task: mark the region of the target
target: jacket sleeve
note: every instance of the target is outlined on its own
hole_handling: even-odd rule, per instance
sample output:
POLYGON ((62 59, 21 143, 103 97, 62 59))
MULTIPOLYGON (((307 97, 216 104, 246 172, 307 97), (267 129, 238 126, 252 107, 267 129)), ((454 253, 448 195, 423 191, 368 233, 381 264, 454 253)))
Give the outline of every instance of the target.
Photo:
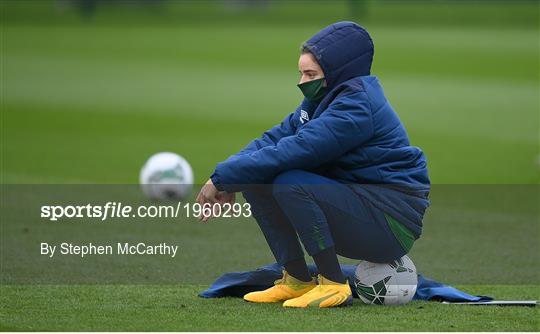
MULTIPOLYGON (((267 146, 273 146, 277 144, 280 139, 284 137, 293 135, 296 129, 294 124, 292 118, 295 113, 291 113, 278 125, 263 133, 261 137, 254 140, 249 143, 245 148, 240 151, 237 155, 248 154, 267 146)), ((230 157, 234 158, 235 156, 230 157)))
POLYGON ((319 117, 308 122, 294 135, 282 138, 276 144, 263 147, 256 151, 241 155, 234 156, 224 162, 218 164, 211 178, 218 189, 230 192, 241 191, 246 185, 270 183, 280 172, 292 169, 313 169, 325 163, 336 159, 351 149, 364 143, 373 136, 373 128, 371 110, 368 98, 364 92, 355 92, 337 97, 319 117))

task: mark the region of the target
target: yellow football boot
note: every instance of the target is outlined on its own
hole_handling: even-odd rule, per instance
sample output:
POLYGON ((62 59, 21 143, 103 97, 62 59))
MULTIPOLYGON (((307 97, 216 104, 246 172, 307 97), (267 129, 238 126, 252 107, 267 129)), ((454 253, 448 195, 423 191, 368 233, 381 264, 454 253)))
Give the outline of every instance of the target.
POLYGON ((313 289, 299 297, 285 301, 283 305, 285 307, 297 307, 301 308, 310 307, 317 307, 321 308, 342 306, 346 306, 352 304, 352 292, 348 283, 348 281, 343 284, 334 282, 327 279, 320 275, 318 276, 318 285, 313 289))
POLYGON ((309 282, 303 282, 291 276, 285 271, 283 271, 283 276, 281 279, 274 281, 274 286, 265 290, 253 292, 244 295, 243 299, 250 302, 265 303, 281 302, 293 298, 299 297, 317 286, 314 278, 309 282))

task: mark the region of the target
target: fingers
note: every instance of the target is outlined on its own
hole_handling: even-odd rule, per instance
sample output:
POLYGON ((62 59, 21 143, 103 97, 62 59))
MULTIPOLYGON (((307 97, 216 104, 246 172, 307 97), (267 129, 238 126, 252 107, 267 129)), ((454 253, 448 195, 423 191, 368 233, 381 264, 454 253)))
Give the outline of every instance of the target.
POLYGON ((211 182, 207 182, 201 189, 195 201, 202 206, 199 215, 196 217, 202 222, 206 222, 213 217, 213 209, 216 204, 222 207, 224 204, 228 204, 233 205, 235 202, 235 193, 228 193, 224 191, 219 192, 211 182), (204 209, 209 206, 211 209, 204 209))
POLYGON ((198 203, 202 205, 204 203, 202 195, 202 188, 201 190, 197 196, 196 201, 198 203))
MULTIPOLYGON (((199 192, 196 199, 196 202, 202 206, 200 207, 204 206, 205 202, 203 193, 204 187, 204 185, 199 192)), ((202 209, 197 217, 199 221, 201 221, 203 217, 202 216, 202 209)))
POLYGON ((226 192, 219 192, 216 197, 219 204, 222 205, 228 202, 228 197, 226 192))
POLYGON ((209 219, 213 217, 212 213, 208 214, 210 215, 204 216, 203 217, 201 220, 203 223, 207 222, 209 219))
POLYGON ((224 191, 221 191, 217 196, 218 203, 221 205, 227 204, 227 203, 231 205, 235 203, 235 193, 228 193, 224 191))
POLYGON ((217 203, 218 199, 216 198, 217 194, 214 190, 212 184, 206 183, 201 189, 197 197, 196 202, 201 205, 201 210, 198 216, 199 221, 206 222, 211 217, 211 213, 209 216, 205 216, 205 210, 204 209, 205 205, 210 204, 211 206, 217 203))
POLYGON ((207 195, 203 197, 203 201, 201 210, 201 214, 199 217, 200 221, 205 222, 206 222, 211 218, 213 217, 213 208, 215 204, 221 205, 219 202, 218 194, 216 193, 211 192, 210 194, 205 194, 207 195), (209 210, 206 210, 205 207, 209 207, 209 210), (205 212, 209 213, 207 214, 209 215, 205 215, 205 212))
POLYGON ((211 217, 212 210, 211 209, 213 204, 210 203, 205 201, 205 198, 203 198, 203 202, 198 204, 201 204, 200 211, 200 212, 197 218, 200 220, 198 221, 204 222, 208 221, 211 217))
POLYGON ((236 201, 236 197, 235 193, 232 193, 229 199, 228 203, 231 205, 233 205, 236 201))
POLYGON ((206 210, 204 210, 204 205, 200 213, 198 217, 197 217, 200 222, 207 222, 212 216, 211 209, 208 213, 208 215, 205 214, 206 210))

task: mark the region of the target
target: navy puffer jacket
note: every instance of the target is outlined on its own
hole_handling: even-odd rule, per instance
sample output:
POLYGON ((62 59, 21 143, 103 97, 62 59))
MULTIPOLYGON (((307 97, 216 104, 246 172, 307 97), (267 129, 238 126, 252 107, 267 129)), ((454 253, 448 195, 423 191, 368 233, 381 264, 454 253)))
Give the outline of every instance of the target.
POLYGON ((340 22, 326 27, 306 42, 304 46, 314 55, 324 72, 329 91, 319 104, 314 104, 304 100, 294 113, 289 114, 281 123, 264 133, 261 138, 255 139, 239 153, 218 164, 211 178, 218 189, 233 192, 244 190, 246 185, 271 183, 278 174, 291 169, 301 169, 314 172, 350 185, 355 191, 392 216, 405 224, 418 236, 421 231, 421 220, 428 205, 429 181, 426 161, 422 150, 411 145, 403 125, 385 96, 378 79, 369 75, 374 52, 373 43, 369 35, 363 28, 352 22, 340 22))

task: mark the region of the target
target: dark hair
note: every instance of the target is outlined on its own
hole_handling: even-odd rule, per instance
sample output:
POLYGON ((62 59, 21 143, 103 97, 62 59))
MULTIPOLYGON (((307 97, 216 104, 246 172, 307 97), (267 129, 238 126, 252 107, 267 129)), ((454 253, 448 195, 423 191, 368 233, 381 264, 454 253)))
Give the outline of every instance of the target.
POLYGON ((311 54, 315 60, 316 62, 320 64, 320 59, 318 55, 312 51, 312 49, 308 45, 304 43, 301 47, 300 49, 301 53, 301 55, 306 54, 311 54))
POLYGON ((300 50, 302 55, 303 54, 312 53, 311 51, 306 44, 302 44, 300 50))

